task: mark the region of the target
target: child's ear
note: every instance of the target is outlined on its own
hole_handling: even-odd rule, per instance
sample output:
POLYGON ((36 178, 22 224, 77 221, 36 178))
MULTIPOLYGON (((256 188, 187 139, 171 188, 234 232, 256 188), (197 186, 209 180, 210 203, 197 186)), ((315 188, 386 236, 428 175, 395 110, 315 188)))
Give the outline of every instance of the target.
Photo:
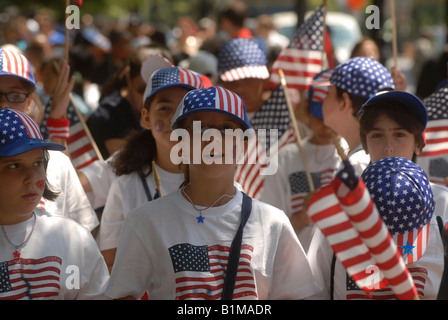
POLYGON ((148 130, 151 130, 151 126, 149 112, 146 108, 142 108, 141 113, 141 118, 140 123, 142 127, 148 130))
POLYGON ((346 92, 345 91, 342 95, 341 104, 340 110, 345 112, 349 112, 352 113, 352 107, 353 105, 348 93, 346 92))

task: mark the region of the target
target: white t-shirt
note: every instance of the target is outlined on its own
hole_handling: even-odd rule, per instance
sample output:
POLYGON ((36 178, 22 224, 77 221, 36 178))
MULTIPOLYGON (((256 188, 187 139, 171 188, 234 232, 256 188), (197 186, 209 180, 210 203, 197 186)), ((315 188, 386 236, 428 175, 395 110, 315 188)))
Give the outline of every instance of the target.
MULTIPOLYGON (((220 299, 222 291, 223 277, 223 268, 227 263, 228 251, 240 222, 242 199, 242 193, 238 191, 234 198, 222 206, 210 208, 203 212, 204 223, 197 223, 198 213, 179 191, 147 203, 130 213, 125 222, 110 281, 105 294, 113 299, 130 295, 139 298, 147 289, 150 299, 220 299)), ((279 209, 253 199, 251 215, 244 229, 239 269, 233 299, 300 299, 308 297, 315 292, 315 285, 306 256, 288 219, 279 209)))
MULTIPOLYGON (((413 277, 420 299, 436 299, 439 289, 444 266, 444 258, 442 241, 435 215, 433 215, 430 224, 429 238, 426 250, 422 257, 417 261, 406 266, 413 277)), ((316 278, 320 278, 324 289, 312 298, 317 299, 330 299, 331 266, 333 255, 333 251, 324 236, 320 231, 316 231, 308 253, 308 258, 311 266, 316 278)), ((334 278, 334 300, 366 299, 364 291, 359 289, 347 275, 346 271, 342 264, 336 259, 334 278)), ((388 292, 371 292, 371 296, 390 296, 388 292)))
MULTIPOLYGON (((29 284, 32 299, 55 299, 59 300, 88 299, 105 299, 104 293, 109 277, 108 269, 100 252, 89 230, 70 219, 57 215, 50 214, 40 209, 35 208, 36 218, 35 228, 28 241, 21 251, 21 262, 13 257, 14 248, 8 241, 3 231, 0 229, 0 299, 28 299, 26 280, 29 284)), ((4 228, 10 241, 15 244, 23 243, 31 231, 34 221, 34 217, 26 221, 13 225, 5 225, 4 228)))
POLYGON ((99 225, 99 221, 95 212, 92 207, 82 186, 75 169, 73 166, 69 157, 60 151, 49 151, 50 156, 47 171, 47 179, 53 190, 59 192, 59 195, 55 201, 49 201, 43 198, 39 204, 39 208, 51 213, 64 216, 73 219, 90 230, 92 230, 99 225))
POLYGON ((89 182, 93 190, 87 194, 90 202, 93 208, 96 209, 104 207, 105 205, 108 193, 113 181, 117 178, 110 163, 113 159, 118 153, 116 152, 106 160, 97 160, 88 166, 80 169, 81 172, 85 175, 89 182))
MULTIPOLYGON (((302 211, 304 199, 310 191, 309 185, 304 164, 297 144, 290 144, 285 146, 280 150, 278 158, 278 172, 274 175, 266 176, 263 189, 260 196, 261 201, 268 203, 282 210, 290 217, 298 214, 302 211)), ((303 140, 302 144, 305 152, 309 170, 311 174, 314 186, 316 190, 328 184, 332 181, 335 172, 341 164, 341 160, 334 145, 318 145, 310 143, 309 137, 303 140)), ((307 251, 313 234, 314 226, 310 225, 297 231, 297 234, 305 250, 307 251)), ((346 148, 346 144, 342 147, 346 148)))
MULTIPOLYGON (((98 243, 101 250, 117 248, 123 223, 127 215, 134 209, 142 205, 148 201, 141 179, 137 173, 132 173, 127 175, 123 175, 119 177, 112 183, 103 212, 101 219, 101 224, 98 239, 98 243)), ((183 174, 178 173, 176 174, 165 171, 156 165, 157 170, 161 181, 162 195, 164 196, 177 190, 183 181, 183 174)), ((145 178, 153 200, 156 193, 157 186, 155 185, 154 171, 150 175, 145 178)))

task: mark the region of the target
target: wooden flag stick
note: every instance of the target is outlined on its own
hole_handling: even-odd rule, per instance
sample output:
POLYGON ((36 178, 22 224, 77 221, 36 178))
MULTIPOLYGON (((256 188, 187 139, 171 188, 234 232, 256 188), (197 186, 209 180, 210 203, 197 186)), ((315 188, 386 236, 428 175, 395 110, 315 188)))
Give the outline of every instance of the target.
POLYGON ((286 81, 284 73, 282 69, 279 69, 278 71, 280 78, 286 101, 288 107, 291 120, 292 121, 298 145, 302 159, 306 174, 309 186, 311 192, 315 190, 314 184, 309 170, 308 163, 305 152, 303 148, 302 140, 298 125, 297 120, 295 116, 293 108, 288 95, 286 81))
POLYGON ((390 0, 390 4, 392 25, 392 38, 393 56, 394 66, 397 67, 397 32, 396 21, 395 4, 395 0, 390 0))
POLYGON ((155 161, 152 161, 152 167, 154 174, 154 178, 156 185, 157 189, 159 190, 160 196, 161 197, 163 196, 161 186, 161 182, 160 177, 158 173, 158 171, 155 164, 155 161))
POLYGON ((67 62, 68 64, 69 58, 69 31, 66 25, 68 17, 67 9, 70 5, 70 0, 66 0, 65 3, 65 59, 67 62))
POLYGON ((322 71, 323 71, 325 67, 326 55, 326 38, 327 34, 326 29, 326 20, 327 4, 327 0, 324 0, 323 3, 323 25, 322 23, 323 28, 322 39, 323 37, 322 48, 322 53, 321 63, 322 71))
POLYGON ((342 160, 346 160, 347 158, 344 151, 343 150, 339 143, 339 141, 334 132, 331 132, 331 136, 334 144, 336 148, 338 153, 342 160))

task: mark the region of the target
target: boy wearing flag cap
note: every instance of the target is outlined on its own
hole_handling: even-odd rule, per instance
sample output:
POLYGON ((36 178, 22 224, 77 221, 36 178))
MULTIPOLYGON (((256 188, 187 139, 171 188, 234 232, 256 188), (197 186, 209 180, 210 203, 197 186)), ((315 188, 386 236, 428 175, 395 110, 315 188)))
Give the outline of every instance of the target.
MULTIPOLYGON (((148 78, 143 100, 142 119, 142 126, 146 129, 129 136, 125 147, 116 154, 111 166, 117 177, 110 187, 101 219, 101 226, 98 238, 99 246, 105 258, 107 265, 111 270, 118 244, 123 223, 131 210, 138 207, 163 195, 169 194, 179 189, 183 178, 180 167, 172 163, 170 157, 171 148, 178 142, 170 141, 171 131, 170 122, 178 105, 186 93, 194 89, 203 88, 204 84, 199 75, 189 70, 175 66, 170 66, 154 71, 152 75, 147 72, 142 72, 143 77, 148 78), (156 169, 160 179, 160 185, 156 185, 156 173, 156 169)), ((146 71, 147 64, 154 64, 161 57, 152 57, 144 62, 142 70, 146 71)))
MULTIPOLYGON (((92 231, 99 223, 98 219, 89 202, 70 159, 64 153, 57 151, 50 151, 50 157, 47 178, 60 194, 55 201, 42 200, 41 207, 49 212, 66 216, 75 220, 92 231)), ((33 95, 36 85, 30 64, 27 58, 20 53, 9 49, 0 49, 0 98, 0 108, 7 108, 17 110, 29 114, 33 114, 33 95)), ((51 141, 60 143, 68 139, 68 131, 69 121, 63 117, 69 102, 69 94, 73 86, 74 78, 69 79, 69 66, 64 62, 61 68, 61 72, 55 92, 50 113, 50 120, 46 122, 50 132, 51 141)), ((39 109, 38 113, 40 118, 43 111, 39 109)))
MULTIPOLYGON (((393 156, 406 158, 418 164, 418 157, 424 149, 425 145, 425 140, 423 134, 427 124, 427 109, 421 100, 413 94, 403 91, 388 91, 375 94, 363 105, 357 116, 360 123, 360 135, 362 144, 364 149, 370 156, 371 162, 375 162, 383 158, 393 156)), ((430 182, 436 205, 435 210, 435 215, 448 218, 448 189, 442 185, 430 182)))
POLYGON ((362 57, 355 57, 342 64, 337 66, 329 80, 324 84, 329 85, 329 92, 323 103, 322 108, 324 123, 347 141, 349 148, 348 156, 357 173, 360 174, 370 162, 369 156, 362 149, 359 131, 360 126, 358 121, 356 115, 363 104, 373 95, 377 92, 390 89, 394 89, 394 83, 391 75, 387 69, 381 64, 372 58, 362 57))
MULTIPOLYGON (((264 187, 261 196, 262 201, 271 204, 284 211, 290 218, 302 245, 306 252, 314 232, 314 228, 303 209, 306 205, 306 197, 310 191, 304 166, 300 160, 300 152, 297 143, 291 143, 282 148, 279 152, 279 168, 276 174, 265 177, 264 187)), ((304 138, 302 143, 305 151, 315 188, 317 189, 327 184, 333 179, 334 173, 342 163, 331 138, 331 130, 323 124, 322 103, 328 92, 328 87, 315 85, 309 88, 307 101, 305 105, 305 115, 308 120, 308 125, 312 132, 310 136, 304 138)), ((322 72, 315 76, 314 81, 328 80, 332 73, 331 69, 322 72)))
MULTIPOLYGON (((426 174, 422 169, 409 159, 398 157, 387 157, 371 164, 365 169, 361 176, 372 198, 377 210, 388 229, 409 272, 413 278, 420 299, 436 299, 438 295, 443 272, 444 262, 442 235, 434 214, 434 200, 430 184, 426 174)), ((376 290, 371 287, 368 295, 356 285, 343 266, 336 258, 328 243, 320 232, 316 232, 308 253, 309 260, 314 270, 321 274, 325 289, 314 298, 323 299, 348 300, 358 299, 395 299, 395 293, 388 287, 382 290, 376 290)), ((377 266, 372 266, 371 270, 357 270, 367 272, 373 277, 380 276, 374 272, 380 272, 377 266)), ((363 257, 351 256, 352 265, 356 265, 357 258, 361 261, 363 257)), ((376 248, 376 253, 380 255, 383 249, 376 248)), ((362 221, 365 225, 369 223, 362 221)))
MULTIPOLYGON (((146 289, 151 299, 304 299, 315 292, 315 286, 305 254, 286 215, 278 209, 250 198, 235 188, 234 177, 236 171, 235 154, 232 148, 228 148, 224 137, 236 130, 246 130, 250 128, 242 99, 230 91, 221 87, 212 87, 190 91, 186 94, 173 117, 171 127, 184 137, 193 135, 193 139, 183 141, 183 146, 194 151, 184 159, 186 178, 181 189, 157 200, 147 203, 129 214, 123 229, 111 278, 106 294, 114 299, 128 296, 139 298, 146 289), (229 259, 232 242, 236 234, 241 235, 237 230, 242 230, 241 244, 236 246, 239 257, 229 259), (194 145, 199 143, 200 161, 195 161, 194 145), (209 133, 213 133, 213 143, 203 137, 209 133), (231 275, 235 275, 234 282, 228 283, 231 275), (230 157, 231 162, 222 162, 230 157)), ((239 144, 244 142, 235 135, 229 140, 239 144)))
POLYGON ((63 151, 64 146, 43 140, 37 124, 28 116, 22 112, 9 109, 0 109, 0 178, 2 182, 0 206, 0 259, 2 267, 2 287, 0 291, 0 299, 97 299, 104 298, 103 293, 109 277, 106 265, 90 232, 85 228, 70 219, 49 213, 37 207, 42 197, 52 200, 58 195, 50 189, 46 177, 46 167, 48 163, 48 150, 63 151), (69 278, 74 278, 74 284, 69 278))

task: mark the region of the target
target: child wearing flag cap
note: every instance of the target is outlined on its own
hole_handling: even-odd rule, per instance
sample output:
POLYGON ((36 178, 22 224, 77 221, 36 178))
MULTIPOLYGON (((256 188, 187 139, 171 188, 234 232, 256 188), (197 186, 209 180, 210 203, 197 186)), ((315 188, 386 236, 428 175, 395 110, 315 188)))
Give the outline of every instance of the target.
MULTIPOLYGON (((91 206, 69 157, 59 151, 49 150, 50 157, 47 178, 59 193, 59 197, 54 201, 42 200, 40 206, 48 212, 62 215, 73 219, 91 230, 98 226, 99 222, 97 217, 91 206)), ((7 108, 17 110, 31 115, 33 111, 33 94, 36 89, 36 84, 28 59, 20 53, 9 49, 0 49, 0 91, 2 95, 0 99, 0 108, 7 108)), ((60 143, 69 137, 60 133, 68 132, 69 121, 63 118, 69 99, 69 94, 73 86, 74 77, 69 80, 69 66, 64 62, 61 67, 61 71, 56 88, 50 114, 49 128, 51 141, 60 143)), ((42 110, 38 110, 36 114, 38 118, 42 118, 42 110)))
POLYGON ((390 89, 394 89, 394 83, 391 75, 387 69, 381 64, 372 58, 362 57, 355 57, 336 67, 329 81, 324 84, 329 85, 329 92, 323 103, 322 108, 324 123, 347 141, 349 148, 348 156, 357 173, 360 174, 370 162, 369 157, 362 148, 359 132, 359 124, 356 115, 364 103, 373 95, 377 92, 390 89))
MULTIPOLYGON (((421 100, 413 94, 403 91, 389 91, 375 94, 362 106, 357 116, 360 123, 360 136, 364 151, 370 155, 371 162, 375 162, 383 158, 393 156, 406 158, 413 161, 418 164, 418 158, 425 146, 425 140, 423 134, 427 124, 427 109, 421 100)), ((448 218, 448 189, 441 185, 434 183, 430 183, 436 205, 435 210, 435 215, 448 218)))
MULTIPOLYGON (((286 215, 278 209, 264 203, 251 199, 235 188, 234 175, 236 171, 235 154, 232 148, 224 145, 224 137, 238 130, 250 129, 242 99, 232 92, 221 87, 211 87, 191 91, 187 93, 178 107, 172 121, 172 128, 182 136, 183 147, 193 149, 192 153, 184 158, 186 172, 184 184, 180 190, 137 208, 129 214, 124 225, 110 282, 106 294, 112 298, 130 297, 139 298, 146 289, 151 299, 219 299, 225 294, 223 298, 238 299, 303 299, 315 293, 315 286, 305 254, 286 215), (234 257, 231 246, 236 234, 241 235, 237 230, 242 230, 241 244, 235 247, 241 255, 234 257), (233 289, 227 290, 228 280, 236 276, 233 289), (200 151, 200 161, 195 161, 195 149, 200 151), (226 152, 230 152, 231 162, 225 163, 226 152), (213 141, 203 137, 212 132, 213 141)), ((236 134, 229 140, 243 144, 236 134)))
MULTIPOLYGON (((392 237, 413 279, 420 299, 436 299, 439 291, 444 265, 443 245, 438 223, 434 214, 434 201, 432 191, 427 176, 423 170, 413 162, 408 159, 399 157, 387 157, 371 164, 365 169, 361 176, 372 198, 376 208, 392 237)), ((356 285, 343 266, 336 258, 328 243, 320 232, 316 232, 308 254, 309 261, 315 271, 321 274, 326 288, 314 298, 325 299, 345 300, 360 299, 395 299, 394 291, 388 288, 370 291, 369 296, 356 285)), ((379 276, 377 266, 373 266, 372 270, 358 270, 370 273, 372 277, 379 276)), ((353 256, 351 261, 356 262, 357 256, 353 256)))
POLYGON ((170 160, 170 150, 177 143, 170 140, 171 133, 170 122, 178 105, 186 93, 194 89, 203 88, 204 84, 199 75, 189 70, 175 66, 170 66, 156 70, 150 75, 151 71, 147 72, 148 64, 160 63, 165 66, 164 60, 160 61, 161 57, 151 57, 143 64, 142 75, 148 82, 145 90, 141 120, 142 125, 146 130, 130 135, 124 148, 117 153, 111 163, 113 170, 117 176, 110 187, 101 219, 101 225, 98 240, 99 246, 110 269, 112 267, 124 220, 131 210, 138 207, 147 202, 168 194, 178 189, 182 182, 181 168, 170 160), (157 174, 159 175, 160 185, 156 184, 157 174))
MULTIPOLYGON (((316 228, 311 224, 304 210, 306 198, 310 191, 304 165, 300 160, 300 152, 297 143, 291 143, 282 148, 279 152, 279 169, 275 175, 266 176, 261 197, 262 201, 271 204, 284 211, 291 220, 300 241, 306 252, 316 228)), ((322 109, 322 102, 328 92, 328 87, 315 85, 309 88, 307 101, 305 105, 305 115, 308 120, 308 125, 312 132, 311 136, 304 138, 302 144, 305 151, 309 170, 313 179, 314 187, 317 189, 327 184, 333 179, 334 173, 342 163, 333 142, 330 129, 323 124, 322 109)), ((314 77, 314 81, 328 80, 333 70, 325 70, 314 77)))
POLYGON ((104 298, 103 293, 109 277, 106 265, 90 232, 85 228, 70 219, 49 213, 37 207, 42 196, 52 201, 58 194, 51 190, 46 179, 46 167, 48 163, 48 150, 63 151, 64 146, 43 140, 37 124, 28 116, 22 112, 9 109, 0 109, 0 176, 2 183, 0 217, 0 257, 2 273, 2 290, 0 290, 0 299, 97 299, 104 298))

